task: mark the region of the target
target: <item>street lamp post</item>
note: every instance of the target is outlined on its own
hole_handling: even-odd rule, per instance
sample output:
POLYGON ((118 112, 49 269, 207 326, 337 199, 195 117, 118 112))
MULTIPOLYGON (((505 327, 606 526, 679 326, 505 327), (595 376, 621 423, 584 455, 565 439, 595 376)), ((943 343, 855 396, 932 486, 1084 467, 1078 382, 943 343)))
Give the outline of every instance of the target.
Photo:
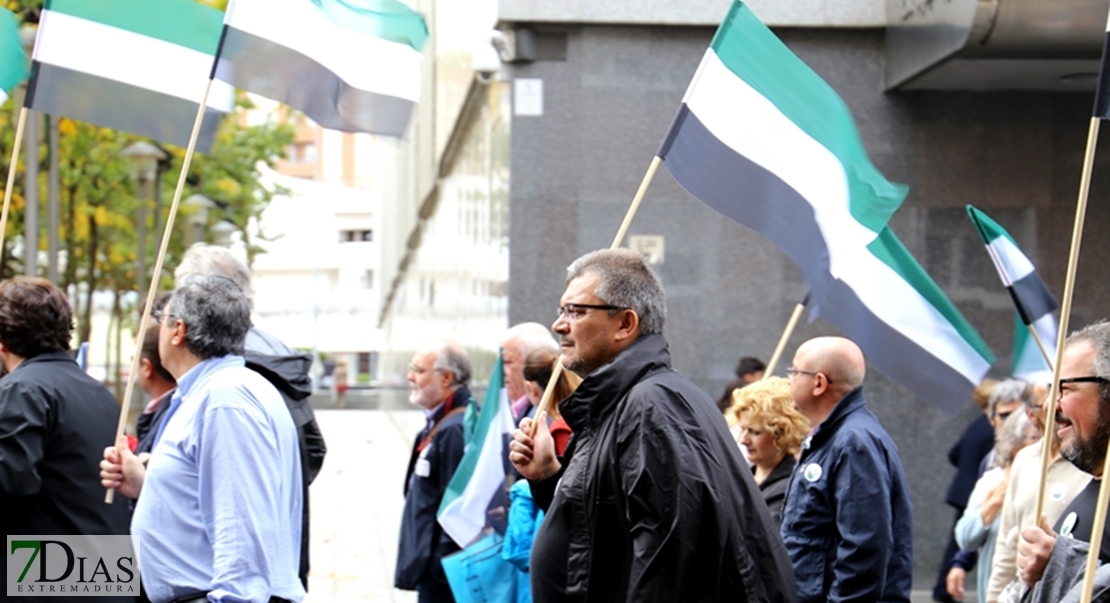
POLYGON ((138 291, 141 296, 145 288, 146 267, 147 209, 148 202, 154 199, 155 193, 154 189, 157 172, 158 162, 167 158, 166 153, 156 146, 146 141, 138 141, 121 150, 120 155, 130 160, 132 169, 132 177, 138 183, 137 240, 136 282, 138 291))
POLYGON ((214 244, 225 247, 230 247, 231 243, 231 237, 239 229, 233 224, 226 220, 221 220, 212 226, 210 230, 212 234, 214 244))
POLYGON ((192 229, 190 244, 203 241, 208 219, 208 210, 216 206, 215 202, 203 195, 199 194, 194 194, 183 200, 183 205, 191 209, 190 216, 188 222, 192 229))

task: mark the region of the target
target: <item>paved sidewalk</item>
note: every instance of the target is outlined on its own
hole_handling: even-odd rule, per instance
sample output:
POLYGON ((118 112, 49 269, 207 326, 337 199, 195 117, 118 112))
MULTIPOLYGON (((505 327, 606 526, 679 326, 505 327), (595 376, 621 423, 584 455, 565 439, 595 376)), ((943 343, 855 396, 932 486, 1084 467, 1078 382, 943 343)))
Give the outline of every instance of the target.
POLYGON ((333 603, 361 601, 413 603, 416 593, 397 590, 392 587, 400 519, 403 506, 402 483, 413 436, 425 425, 423 413, 414 410, 316 410, 316 416, 329 449, 323 469, 311 487, 311 556, 310 591, 305 603, 333 603))

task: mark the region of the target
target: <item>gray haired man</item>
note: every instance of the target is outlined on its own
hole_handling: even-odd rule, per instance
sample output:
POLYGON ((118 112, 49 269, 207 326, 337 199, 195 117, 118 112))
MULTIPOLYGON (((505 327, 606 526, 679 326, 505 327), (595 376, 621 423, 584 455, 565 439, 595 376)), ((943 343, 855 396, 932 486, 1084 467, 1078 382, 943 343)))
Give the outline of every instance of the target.
POLYGON ((553 330, 560 337, 562 366, 584 378, 576 392, 559 407, 574 433, 563 457, 557 459, 544 417, 538 417, 535 438, 531 434, 532 420, 524 418, 511 443, 510 461, 531 483, 536 502, 548 511, 533 544, 530 568, 533 598, 538 603, 550 601, 794 601, 794 578, 790 562, 771 516, 712 399, 671 367, 668 346, 662 334, 666 311, 662 283, 641 255, 626 249, 591 252, 572 263, 553 330))
POLYGON ((300 457, 296 429, 279 392, 259 374, 247 368, 242 354, 250 320, 249 302, 241 288, 226 277, 210 275, 187 277, 179 283, 168 306, 154 317, 160 323, 159 351, 163 364, 179 385, 158 428, 151 458, 144 472, 141 462, 123 445, 119 446, 119 457, 101 463, 103 483, 138 499, 131 529, 136 538, 143 585, 154 603, 178 603, 234 601, 300 601, 306 594, 298 576, 302 498, 300 457))

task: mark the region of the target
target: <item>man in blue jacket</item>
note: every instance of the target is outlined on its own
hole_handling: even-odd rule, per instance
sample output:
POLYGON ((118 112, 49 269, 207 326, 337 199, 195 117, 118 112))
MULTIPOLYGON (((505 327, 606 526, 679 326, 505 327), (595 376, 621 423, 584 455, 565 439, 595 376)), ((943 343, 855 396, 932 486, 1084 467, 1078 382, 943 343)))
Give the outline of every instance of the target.
POLYGON ((806 342, 798 349, 788 373, 796 405, 815 428, 807 440, 787 493, 781 534, 795 569, 799 602, 909 602, 912 579, 912 514, 909 493, 895 444, 868 408, 861 391, 866 367, 860 347, 845 338, 821 337, 806 342))

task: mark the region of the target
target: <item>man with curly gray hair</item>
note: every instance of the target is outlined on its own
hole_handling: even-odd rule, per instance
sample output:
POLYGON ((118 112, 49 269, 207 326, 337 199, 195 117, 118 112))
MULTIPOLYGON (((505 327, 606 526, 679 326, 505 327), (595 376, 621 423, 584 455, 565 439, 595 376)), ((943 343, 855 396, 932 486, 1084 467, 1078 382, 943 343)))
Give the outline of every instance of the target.
POLYGON ((120 458, 101 463, 103 482, 138 500, 132 521, 143 582, 151 601, 189 603, 213 600, 300 601, 306 594, 297 573, 301 538, 302 478, 296 428, 277 389, 256 372, 245 367, 244 341, 251 324, 248 298, 236 283, 222 276, 206 275, 182 278, 167 307, 153 317, 160 323, 159 350, 163 365, 179 385, 158 428, 147 470, 125 446, 118 446, 120 458))

